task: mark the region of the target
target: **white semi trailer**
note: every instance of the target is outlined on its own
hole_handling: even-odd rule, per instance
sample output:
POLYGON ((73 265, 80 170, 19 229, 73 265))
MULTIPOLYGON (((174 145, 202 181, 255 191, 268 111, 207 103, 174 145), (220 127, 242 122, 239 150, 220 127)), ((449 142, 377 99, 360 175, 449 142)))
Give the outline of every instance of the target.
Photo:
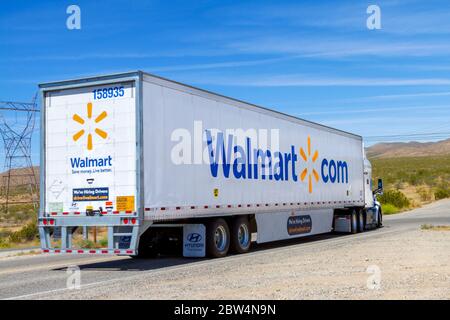
POLYGON ((364 153, 363 142, 360 136, 148 74, 138 71, 118 74, 41 84, 42 101, 41 130, 41 198, 38 222, 43 253, 96 254, 110 254, 144 256, 153 254, 165 243, 176 240, 182 244, 184 256, 200 256, 223 257, 229 252, 243 253, 249 250, 253 238, 259 243, 326 233, 331 231, 358 232, 381 226, 382 214, 374 195, 382 191, 381 179, 375 192, 371 187, 371 166, 364 153), (105 230, 104 248, 85 248, 74 245, 74 234, 78 237, 80 229, 105 230), (56 229, 61 238, 55 239, 56 229))

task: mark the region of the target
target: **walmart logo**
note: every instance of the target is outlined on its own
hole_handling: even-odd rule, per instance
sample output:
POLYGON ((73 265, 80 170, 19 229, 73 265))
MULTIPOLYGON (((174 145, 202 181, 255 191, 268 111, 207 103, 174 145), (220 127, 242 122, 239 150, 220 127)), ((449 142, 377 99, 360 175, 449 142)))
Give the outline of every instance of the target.
MULTIPOLYGON (((312 177, 314 177, 315 181, 319 183, 319 175, 317 171, 313 168, 313 169, 308 170, 308 168, 304 168, 300 176, 300 177, 303 182, 307 174, 308 176, 308 187, 309 193, 312 193, 312 177)), ((308 136, 307 141, 307 155, 306 155, 304 150, 301 146, 300 150, 300 154, 303 159, 306 163, 308 163, 308 159, 311 159, 311 164, 315 163, 319 155, 317 150, 316 149, 314 153, 311 158, 311 140, 310 136, 308 136)))
POLYGON ((221 170, 224 178, 247 179, 260 180, 304 182, 308 176, 308 189, 309 193, 313 193, 313 183, 321 183, 328 184, 343 183, 348 184, 349 166, 347 162, 342 160, 336 160, 324 157, 319 161, 319 150, 312 150, 310 135, 307 138, 307 147, 306 152, 303 147, 297 148, 293 145, 290 146, 290 150, 286 152, 274 151, 268 149, 254 148, 251 139, 247 137, 245 143, 241 145, 234 142, 238 140, 231 134, 225 137, 222 131, 217 133, 214 146, 212 134, 210 130, 206 130, 207 145, 208 149, 210 172, 213 178, 218 178, 221 170), (299 157, 301 157, 306 165, 301 165, 299 157), (317 170, 320 162, 320 172, 317 170))
MULTIPOLYGON (((85 119, 77 114, 73 114, 73 120, 83 126, 87 125, 85 119)), ((92 134, 90 131, 87 135, 87 149, 92 151, 93 147, 93 139, 92 134)), ((95 125, 97 124, 107 117, 106 111, 103 111, 93 120, 95 125)), ((97 135, 103 139, 107 139, 107 133, 99 128, 95 127, 94 131, 97 135)), ((75 142, 85 135, 85 129, 82 129, 73 135, 73 139, 75 142)), ((92 103, 89 102, 87 105, 87 118, 92 124, 92 103)))

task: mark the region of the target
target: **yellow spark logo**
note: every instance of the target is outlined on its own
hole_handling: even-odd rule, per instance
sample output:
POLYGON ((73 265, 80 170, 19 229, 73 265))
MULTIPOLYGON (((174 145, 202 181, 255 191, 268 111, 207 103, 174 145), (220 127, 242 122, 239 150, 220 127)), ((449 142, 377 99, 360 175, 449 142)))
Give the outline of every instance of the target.
MULTIPOLYGON (((104 111, 98 115, 94 120, 95 123, 98 123, 108 116, 107 115, 106 111, 104 111)), ((87 136, 87 148, 88 150, 92 150, 93 146, 92 138, 92 134, 90 132, 87 136)), ((82 129, 73 135, 73 140, 76 141, 80 139, 85 133, 85 129, 82 129)), ((82 125, 84 125, 86 121, 80 116, 76 114, 73 115, 73 120, 78 123, 82 125)), ((107 138, 107 133, 99 128, 95 128, 95 133, 102 138, 105 139, 107 138)), ((90 119, 92 118, 92 103, 89 102, 87 105, 87 118, 90 119)))
MULTIPOLYGON (((319 155, 317 149, 314 153, 311 158, 311 142, 310 136, 308 136, 307 141, 307 147, 308 157, 302 147, 300 149, 300 154, 304 161, 307 162, 310 157, 312 162, 310 163, 314 163, 317 159, 319 155)), ((312 193, 312 178, 313 176, 317 183, 319 180, 319 176, 316 170, 312 169, 310 173, 308 169, 309 168, 305 168, 300 175, 301 181, 304 181, 305 177, 308 175, 309 181, 309 193, 312 193)))

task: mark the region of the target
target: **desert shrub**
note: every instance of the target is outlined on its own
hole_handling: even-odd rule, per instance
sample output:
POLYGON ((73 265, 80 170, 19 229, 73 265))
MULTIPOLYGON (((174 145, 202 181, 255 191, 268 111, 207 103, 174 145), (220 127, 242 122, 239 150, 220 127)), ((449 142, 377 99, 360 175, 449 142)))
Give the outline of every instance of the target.
POLYGON ((81 248, 85 248, 89 249, 94 248, 96 247, 95 243, 91 240, 87 239, 82 239, 84 240, 81 240, 79 244, 81 248))
POLYGON ((446 190, 450 189, 450 183, 447 181, 441 181, 438 186, 439 188, 448 189, 446 190))
POLYGON ((5 220, 10 221, 22 223, 22 222, 27 221, 31 219, 36 219, 37 217, 36 209, 34 208, 32 204, 14 204, 16 205, 11 205, 8 209, 8 213, 4 215, 5 220))
POLYGON ((108 239, 103 238, 103 240, 102 238, 99 242, 99 245, 104 248, 106 248, 108 245, 108 239))
POLYGON ((382 204, 382 210, 383 214, 387 215, 392 214, 398 213, 400 211, 397 207, 393 205, 388 203, 389 204, 382 204))
POLYGON ((432 199, 432 195, 431 191, 425 188, 418 188, 417 191, 418 195, 419 194, 421 201, 431 201, 432 199))
POLYGON ((4 231, 0 231, 0 239, 6 239, 10 236, 11 232, 12 231, 5 230, 4 231))
POLYGON ((36 239, 38 236, 38 230, 37 225, 35 221, 29 223, 19 231, 21 232, 23 238, 27 241, 30 241, 36 239))
POLYGON ((24 194, 28 195, 30 191, 29 186, 25 185, 20 185, 18 186, 14 186, 10 187, 9 194, 12 196, 20 196, 24 194))
POLYGON ((414 186, 415 186, 421 183, 422 182, 419 177, 415 175, 410 175, 412 176, 409 176, 408 180, 409 184, 413 185, 414 186))
POLYGON ((11 247, 10 246, 10 238, 11 232, 6 230, 4 231, 0 231, 0 249, 7 248, 11 247))
POLYGON ((38 236, 38 229, 35 221, 29 223, 23 227, 18 231, 11 233, 9 237, 10 241, 13 242, 17 243, 27 241, 31 241, 37 238, 38 236))
POLYGON ((105 248, 108 246, 108 242, 107 238, 102 238, 95 242, 93 240, 87 239, 80 239, 76 241, 76 244, 81 248, 92 249, 101 248, 105 248))
MULTIPOLYGON (((440 184, 450 181, 450 158, 447 154, 446 156, 426 157, 387 158, 377 159, 372 159, 373 172, 372 177, 382 177, 385 183, 385 187, 390 187, 399 189, 399 183, 407 183, 413 185, 426 185, 430 187, 440 187, 440 184)), ((443 189, 449 189, 448 185, 447 187, 443 189)))
POLYGON ((395 182, 394 187, 396 189, 401 189, 403 187, 404 183, 399 181, 397 182, 395 182))
POLYGON ((450 231, 450 226, 448 225, 435 225, 437 226, 430 224, 423 224, 422 226, 421 224, 421 229, 424 230, 444 231, 450 231))
POLYGON ((438 200, 450 197, 450 193, 449 190, 441 188, 438 188, 434 193, 435 199, 438 200))
POLYGON ((8 239, 4 238, 0 238, 0 249, 10 248, 8 247, 10 247, 10 243, 8 239))
POLYGON ((383 204, 390 204, 400 209, 403 208, 407 207, 411 204, 409 200, 401 191, 397 190, 389 190, 385 192, 384 193, 384 194, 378 197, 378 200, 383 204))

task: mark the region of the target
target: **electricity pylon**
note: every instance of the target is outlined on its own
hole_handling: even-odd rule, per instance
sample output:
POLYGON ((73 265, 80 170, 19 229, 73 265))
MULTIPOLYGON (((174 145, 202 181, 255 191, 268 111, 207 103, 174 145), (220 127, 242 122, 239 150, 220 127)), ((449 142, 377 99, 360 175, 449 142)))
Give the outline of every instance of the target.
POLYGON ((34 130, 36 114, 39 110, 37 106, 37 94, 33 99, 31 103, 0 101, 0 131, 4 144, 5 157, 2 189, 2 203, 3 211, 7 213, 10 205, 21 204, 32 204, 36 210, 39 201, 39 194, 38 181, 36 177, 36 173, 32 163, 31 154, 31 141, 34 130), (18 188, 22 188, 23 195, 21 194, 22 198, 18 199, 13 193, 17 192, 18 188), (29 195, 29 200, 22 196, 27 194, 29 195))

